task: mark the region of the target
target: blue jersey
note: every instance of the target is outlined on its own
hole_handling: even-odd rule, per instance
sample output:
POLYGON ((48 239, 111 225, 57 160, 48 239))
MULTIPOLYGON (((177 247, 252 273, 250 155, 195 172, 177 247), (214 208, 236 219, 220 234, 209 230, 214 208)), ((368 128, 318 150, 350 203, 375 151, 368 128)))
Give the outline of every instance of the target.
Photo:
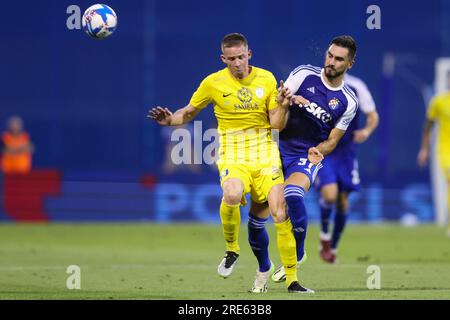
POLYGON ((290 107, 288 121, 286 127, 280 134, 280 150, 282 157, 290 157, 295 156, 306 151, 311 147, 315 146, 327 139, 330 133, 333 128, 338 128, 345 131, 354 117, 358 108, 358 103, 355 93, 344 83, 338 87, 330 87, 323 78, 323 69, 309 65, 302 65, 292 71, 285 84, 295 95, 300 95, 311 102, 306 106, 294 105, 290 107))
POLYGON ((358 117, 361 111, 366 114, 376 110, 375 104, 369 90, 363 81, 353 76, 346 74, 344 78, 345 83, 356 93, 360 107, 355 117, 350 124, 346 132, 339 142, 335 149, 328 155, 325 158, 322 162, 323 167, 318 174, 318 180, 316 180, 316 185, 319 189, 328 184, 337 183, 340 192, 350 192, 358 190, 360 182, 358 166, 358 162, 356 158, 356 145, 353 141, 353 134, 355 130, 359 129, 358 117))
POLYGON ((352 75, 346 74, 344 78, 345 84, 349 86, 355 93, 358 100, 359 108, 354 118, 351 122, 346 131, 346 132, 339 142, 335 149, 329 156, 337 156, 342 157, 351 156, 356 157, 355 143, 353 141, 353 132, 361 127, 360 126, 359 121, 361 113, 367 114, 368 113, 376 110, 375 104, 371 94, 366 85, 362 80, 352 75))

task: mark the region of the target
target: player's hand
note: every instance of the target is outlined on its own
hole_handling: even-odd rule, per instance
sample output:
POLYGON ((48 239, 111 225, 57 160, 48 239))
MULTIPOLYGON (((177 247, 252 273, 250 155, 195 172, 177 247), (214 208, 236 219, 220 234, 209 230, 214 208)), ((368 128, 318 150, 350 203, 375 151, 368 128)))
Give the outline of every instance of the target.
POLYGON ((147 118, 151 119, 157 122, 158 124, 163 125, 170 125, 172 116, 173 114, 169 109, 158 106, 155 108, 153 108, 148 111, 147 118))
POLYGON ((420 167, 424 167, 427 165, 429 157, 429 151, 426 149, 421 148, 418 154, 417 158, 417 162, 420 167))
POLYGON ((308 160, 315 165, 316 165, 321 162, 324 158, 324 157, 320 151, 315 147, 312 147, 308 149, 308 160))
POLYGON ((287 108, 291 105, 291 99, 293 95, 289 88, 285 87, 284 85, 284 81, 282 80, 280 80, 280 86, 278 90, 277 101, 282 107, 287 108))
POLYGON ((293 95, 291 99, 291 105, 294 104, 296 104, 300 106, 301 107, 305 106, 310 104, 310 101, 306 99, 302 96, 298 95, 293 95))
POLYGON ((361 130, 355 130, 353 133, 353 141, 357 143, 362 143, 366 141, 369 137, 370 135, 368 131, 369 130, 363 129, 359 129, 361 130))

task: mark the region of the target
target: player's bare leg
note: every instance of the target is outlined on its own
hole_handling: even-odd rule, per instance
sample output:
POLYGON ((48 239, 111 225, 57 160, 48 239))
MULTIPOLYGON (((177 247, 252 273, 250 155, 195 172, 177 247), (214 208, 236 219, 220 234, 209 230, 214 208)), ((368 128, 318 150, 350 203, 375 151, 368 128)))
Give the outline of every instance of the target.
POLYGON ((225 278, 231 275, 232 272, 239 256, 240 249, 238 243, 238 239, 240 223, 240 205, 243 194, 244 187, 242 181, 236 178, 230 178, 222 184, 223 196, 220 208, 220 214, 222 223, 223 233, 226 244, 226 252, 225 256, 220 263, 218 267, 218 274, 225 278))

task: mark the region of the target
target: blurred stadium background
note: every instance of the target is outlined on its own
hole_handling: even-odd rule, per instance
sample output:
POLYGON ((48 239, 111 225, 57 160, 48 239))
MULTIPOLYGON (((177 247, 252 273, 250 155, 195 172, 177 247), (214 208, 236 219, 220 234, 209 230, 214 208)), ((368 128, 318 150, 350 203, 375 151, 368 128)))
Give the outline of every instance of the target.
MULTIPOLYGON (((211 1, 164 1, 158 0, 106 1, 118 15, 118 28, 112 37, 95 42, 80 30, 69 30, 66 25, 68 6, 76 4, 84 11, 93 1, 44 0, 27 2, 22 9, 13 2, 3 2, 0 32, 3 44, 0 54, 0 125, 11 115, 21 116, 36 148, 33 159, 34 171, 26 177, 10 180, 0 174, 0 221, 4 223, 27 222, 106 222, 115 221, 162 223, 181 222, 220 223, 218 211, 221 194, 216 170, 212 166, 204 165, 168 167, 165 159, 170 132, 146 119, 147 110, 158 104, 174 110, 186 105, 199 83, 206 75, 223 67, 219 58, 221 38, 227 33, 240 32, 246 35, 253 50, 252 64, 272 71, 277 79, 286 79, 290 71, 300 64, 322 65, 324 53, 330 40, 336 35, 347 34, 354 36, 358 45, 357 61, 351 73, 364 79, 373 95, 380 115, 380 124, 372 137, 359 148, 360 171, 363 190, 351 198, 350 222, 371 223, 398 222, 407 217, 417 218, 418 223, 432 223, 436 221, 429 170, 420 170, 416 163, 426 105, 435 90, 436 59, 450 55, 450 2, 444 0, 426 1, 287 1, 256 0, 222 3, 211 1), (365 11, 373 3, 381 8, 381 30, 369 30, 366 23, 371 14, 365 11)), ((307 197, 311 224, 317 223, 319 216, 316 194, 313 190, 307 197)), ((204 130, 216 126, 211 107, 199 115, 204 130)), ((242 210, 245 222, 248 208, 242 210)), ((220 238, 220 228, 214 233, 220 238)))

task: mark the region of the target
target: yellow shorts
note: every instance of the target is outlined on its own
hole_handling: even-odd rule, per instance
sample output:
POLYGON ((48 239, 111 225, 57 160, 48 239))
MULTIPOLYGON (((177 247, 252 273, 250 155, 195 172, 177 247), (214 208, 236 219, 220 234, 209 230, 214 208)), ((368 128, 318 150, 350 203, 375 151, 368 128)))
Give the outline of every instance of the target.
POLYGON ((273 164, 269 163, 262 164, 254 163, 244 163, 240 164, 238 163, 228 164, 225 162, 218 163, 218 167, 220 175, 220 182, 222 187, 224 182, 231 178, 236 178, 242 181, 244 188, 241 205, 246 205, 245 195, 250 192, 252 200, 257 203, 263 203, 267 201, 269 193, 272 187, 276 185, 284 183, 284 178, 281 165, 281 161, 278 163, 273 164))
POLYGON ((438 158, 439 164, 441 169, 443 173, 447 179, 450 179, 450 156, 446 154, 445 156, 440 154, 439 153, 438 158))
POLYGON ((440 165, 442 172, 448 181, 449 179, 450 181, 450 164, 442 164, 440 165))

